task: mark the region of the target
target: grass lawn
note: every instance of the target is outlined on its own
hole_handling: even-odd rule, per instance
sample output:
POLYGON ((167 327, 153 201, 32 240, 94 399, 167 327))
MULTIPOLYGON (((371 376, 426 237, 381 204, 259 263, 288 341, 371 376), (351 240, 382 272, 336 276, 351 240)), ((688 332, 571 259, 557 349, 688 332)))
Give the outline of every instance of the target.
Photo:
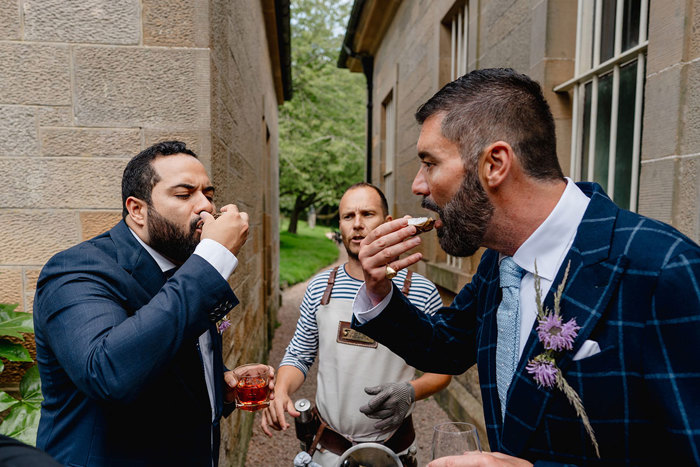
POLYGON ((306 280, 323 267, 331 264, 338 258, 338 249, 335 243, 324 236, 331 228, 317 225, 314 229, 309 229, 307 222, 299 221, 296 234, 287 233, 288 219, 283 218, 280 227, 280 283, 283 288, 306 280))

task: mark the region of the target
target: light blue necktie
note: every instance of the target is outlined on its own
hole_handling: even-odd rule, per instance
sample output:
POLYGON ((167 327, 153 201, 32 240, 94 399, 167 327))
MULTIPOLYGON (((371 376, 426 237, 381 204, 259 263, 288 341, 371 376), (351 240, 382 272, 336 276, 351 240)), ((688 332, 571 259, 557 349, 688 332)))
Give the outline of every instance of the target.
POLYGON ((519 292, 521 280, 525 271, 516 264, 511 257, 504 257, 500 264, 500 285, 502 289, 502 300, 497 311, 497 325, 496 376, 498 393, 501 405, 502 417, 505 417, 506 396, 519 360, 520 315, 519 302, 519 292))

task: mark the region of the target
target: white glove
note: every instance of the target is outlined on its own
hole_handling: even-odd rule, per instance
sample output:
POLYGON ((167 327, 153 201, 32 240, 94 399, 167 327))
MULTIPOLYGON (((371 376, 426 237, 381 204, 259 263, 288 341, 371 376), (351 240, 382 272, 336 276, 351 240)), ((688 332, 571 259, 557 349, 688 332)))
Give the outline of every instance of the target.
POLYGON ((376 396, 368 402, 369 403, 361 407, 360 411, 370 418, 382 420, 375 425, 375 428, 388 431, 399 427, 404 420, 415 399, 415 391, 412 385, 408 382, 396 382, 384 384, 378 386, 364 388, 367 394, 376 396))
POLYGON ((320 465, 312 461, 312 456, 305 451, 301 451, 295 456, 294 461, 294 467, 323 467, 320 465))

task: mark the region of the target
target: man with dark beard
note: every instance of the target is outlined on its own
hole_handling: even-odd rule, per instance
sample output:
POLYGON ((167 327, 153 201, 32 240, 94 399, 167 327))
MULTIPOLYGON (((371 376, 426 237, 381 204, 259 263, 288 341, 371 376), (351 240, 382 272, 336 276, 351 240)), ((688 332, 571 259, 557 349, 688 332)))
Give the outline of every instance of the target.
POLYGON ((353 327, 381 342, 420 370, 457 375, 477 363, 489 442, 493 453, 471 453, 434 460, 429 466, 598 464, 627 465, 700 465, 700 364, 696 356, 700 349, 700 247, 672 227, 617 207, 596 183, 576 183, 564 177, 558 163, 553 118, 538 83, 509 69, 479 69, 449 83, 418 109, 416 116, 422 127, 417 147, 421 165, 412 185, 413 193, 423 196, 423 206, 440 214, 435 224, 442 248, 451 255, 472 255, 479 246, 487 247, 475 275, 448 306, 430 317, 414 309, 387 279, 387 267, 398 270, 419 261, 420 252, 399 257, 421 243, 413 228, 402 218, 379 226, 363 240, 359 256, 366 285, 355 296, 353 327))
POLYGON ((237 255, 248 235, 248 216, 231 204, 222 207, 219 219, 214 218, 213 188, 203 165, 184 143, 173 141, 155 144, 129 161, 122 179, 123 220, 108 232, 55 255, 44 267, 38 281, 34 307, 36 347, 44 399, 36 444, 63 464, 87 466, 118 466, 186 465, 208 467, 217 465, 220 439, 219 420, 234 410, 233 391, 237 380, 223 366, 219 323, 238 302, 227 281, 238 264, 237 255))

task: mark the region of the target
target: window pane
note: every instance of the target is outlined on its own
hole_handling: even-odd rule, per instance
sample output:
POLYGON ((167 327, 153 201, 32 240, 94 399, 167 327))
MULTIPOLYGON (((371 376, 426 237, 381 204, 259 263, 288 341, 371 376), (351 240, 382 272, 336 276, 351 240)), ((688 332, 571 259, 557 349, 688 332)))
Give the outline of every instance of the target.
POLYGON ((624 5, 623 23, 622 44, 622 50, 623 52, 637 45, 639 41, 639 34, 641 2, 643 0, 625 0, 624 5))
POLYGON ((604 62, 612 57, 614 53, 615 31, 615 20, 616 0, 603 0, 602 5, 601 35, 600 52, 600 63, 604 62))
POLYGON ((596 127, 594 172, 593 177, 593 181, 597 182, 607 190, 608 167, 609 153, 611 115, 612 93, 612 73, 608 74, 600 78, 598 82, 598 103, 596 127))
POLYGON ((590 132, 591 102, 592 82, 587 82, 584 87, 584 107, 581 143, 582 151, 581 173, 580 180, 588 180, 588 167, 590 144, 589 145, 590 132))
POLYGON ((615 202, 622 208, 628 209, 630 204, 630 191, 632 167, 635 103, 637 60, 622 67, 620 73, 619 107, 615 164, 615 177, 614 193, 610 194, 615 202))

